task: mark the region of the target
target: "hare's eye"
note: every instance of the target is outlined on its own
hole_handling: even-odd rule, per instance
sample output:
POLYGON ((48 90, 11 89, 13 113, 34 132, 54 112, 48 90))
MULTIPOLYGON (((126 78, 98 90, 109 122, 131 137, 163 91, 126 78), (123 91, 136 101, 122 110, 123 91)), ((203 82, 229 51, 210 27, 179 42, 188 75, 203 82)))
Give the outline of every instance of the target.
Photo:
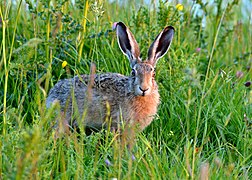
POLYGON ((131 75, 134 76, 136 75, 136 71, 133 69, 132 68, 131 75))

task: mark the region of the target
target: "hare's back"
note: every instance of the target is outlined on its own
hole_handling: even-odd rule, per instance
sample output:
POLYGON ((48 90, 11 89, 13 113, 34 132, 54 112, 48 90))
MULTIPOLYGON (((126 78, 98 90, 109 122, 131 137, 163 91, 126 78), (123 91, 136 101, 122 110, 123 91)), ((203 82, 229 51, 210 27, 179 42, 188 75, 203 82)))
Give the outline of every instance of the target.
POLYGON ((46 100, 46 104, 47 108, 49 108, 53 102, 58 101, 61 103, 59 104, 64 104, 64 102, 68 99, 69 95, 74 83, 73 84, 73 79, 65 79, 58 81, 55 85, 49 92, 48 96, 46 100))
MULTIPOLYGON (((118 95, 120 96, 125 94, 129 90, 130 82, 129 77, 122 75, 118 73, 104 73, 106 74, 101 74, 95 75, 93 83, 91 83, 94 91, 104 94, 110 94, 115 96, 118 95)), ((92 79, 91 77, 90 79, 92 79)))
POLYGON ((78 99, 82 99, 85 98, 88 87, 92 88, 92 96, 100 96, 107 95, 120 96, 125 95, 128 93, 129 85, 129 77, 116 73, 107 73, 103 74, 85 75, 77 76, 73 77, 75 78, 61 80, 57 83, 55 85, 50 91, 46 101, 46 105, 48 109, 54 101, 59 101, 61 105, 65 105, 66 102, 71 94, 72 90, 74 90, 75 97, 78 99))

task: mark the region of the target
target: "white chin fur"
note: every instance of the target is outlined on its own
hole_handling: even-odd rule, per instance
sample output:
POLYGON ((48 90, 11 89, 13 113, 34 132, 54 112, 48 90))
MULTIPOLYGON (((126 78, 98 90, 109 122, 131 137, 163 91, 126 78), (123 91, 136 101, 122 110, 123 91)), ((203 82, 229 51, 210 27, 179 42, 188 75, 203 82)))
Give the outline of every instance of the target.
POLYGON ((144 91, 144 92, 140 90, 139 86, 137 86, 139 85, 135 86, 135 95, 138 96, 146 96, 150 94, 151 90, 150 88, 146 91, 144 91))

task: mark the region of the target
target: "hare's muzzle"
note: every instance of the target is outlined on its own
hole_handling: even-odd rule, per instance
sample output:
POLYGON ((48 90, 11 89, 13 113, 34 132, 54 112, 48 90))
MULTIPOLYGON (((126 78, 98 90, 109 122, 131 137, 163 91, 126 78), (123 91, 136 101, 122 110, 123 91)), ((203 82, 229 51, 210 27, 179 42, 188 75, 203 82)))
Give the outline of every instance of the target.
POLYGON ((150 88, 143 89, 139 86, 140 91, 142 91, 142 96, 144 96, 149 89, 150 88))

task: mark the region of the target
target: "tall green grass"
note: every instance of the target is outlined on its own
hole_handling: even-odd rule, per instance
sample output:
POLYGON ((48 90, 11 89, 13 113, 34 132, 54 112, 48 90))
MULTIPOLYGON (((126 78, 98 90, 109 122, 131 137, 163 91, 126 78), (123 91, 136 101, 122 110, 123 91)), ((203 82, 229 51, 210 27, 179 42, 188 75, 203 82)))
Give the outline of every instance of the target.
POLYGON ((78 1, 74 4, 70 1, 32 1, 1 1, 0 16, 1 43, 0 50, 0 100, 1 140, 0 171, 1 179, 91 179, 95 178, 108 179, 195 179, 207 177, 211 179, 252 179, 252 132, 251 128, 252 118, 252 80, 251 66, 252 34, 251 15, 240 1, 222 1, 206 4, 200 0, 193 3, 185 2, 183 11, 176 9, 176 4, 168 2, 156 1, 144 5, 141 1, 112 2, 102 1, 78 1), (162 101, 156 119, 150 126, 137 136, 134 148, 130 151, 122 146, 116 134, 104 130, 86 137, 83 131, 66 134, 56 131, 54 127, 53 109, 46 109, 45 102, 49 90, 59 79, 70 78, 76 75, 90 73, 90 62, 96 63, 97 73, 108 72, 117 72, 127 75, 131 74, 129 64, 118 48, 115 33, 111 30, 113 23, 121 20, 129 26, 140 45, 143 58, 147 56, 147 48, 161 30, 168 25, 173 25, 177 31, 168 54, 157 63, 156 76, 162 101), (64 61, 68 62, 65 68, 61 67, 64 61), (198 14, 199 10, 203 15, 198 14))

